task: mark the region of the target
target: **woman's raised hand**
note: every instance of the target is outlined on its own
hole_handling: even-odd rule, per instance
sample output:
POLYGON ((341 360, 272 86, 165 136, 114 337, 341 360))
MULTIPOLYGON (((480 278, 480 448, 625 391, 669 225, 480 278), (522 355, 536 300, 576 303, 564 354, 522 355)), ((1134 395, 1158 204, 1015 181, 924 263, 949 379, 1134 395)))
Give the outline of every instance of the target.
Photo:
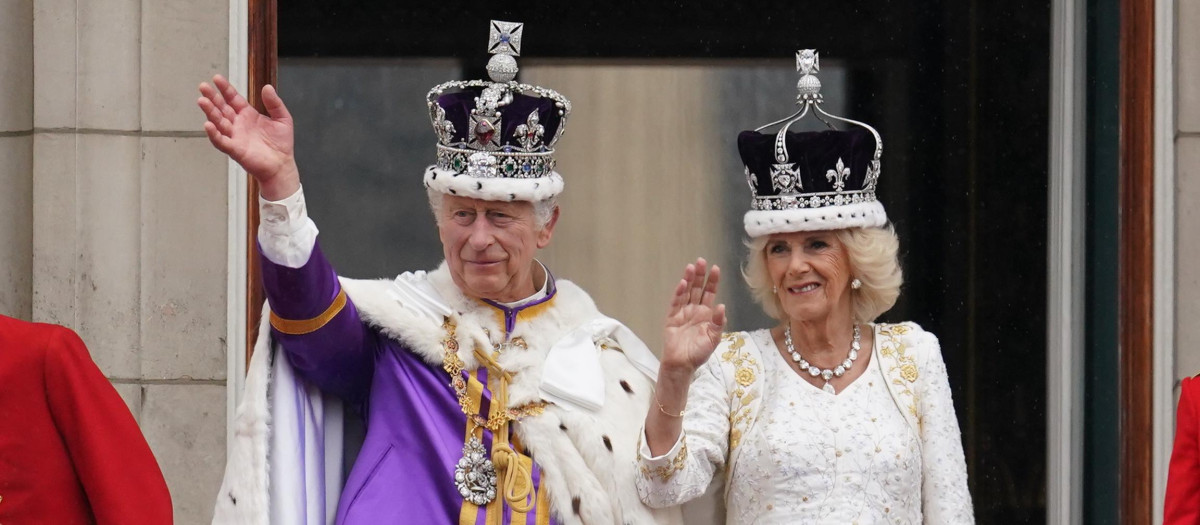
POLYGON ((715 304, 715 297, 720 277, 720 268, 714 264, 709 271, 706 261, 700 257, 695 263, 686 266, 683 277, 676 287, 666 321, 664 336, 665 345, 662 358, 661 369, 679 371, 689 374, 704 364, 718 345, 726 322, 725 304, 715 304))
POLYGON ((294 157, 294 143, 293 122, 290 114, 272 86, 263 86, 262 102, 269 115, 260 114, 222 75, 213 76, 213 84, 201 83, 199 89, 202 95, 196 103, 208 118, 203 127, 213 145, 240 165, 258 181, 263 197, 269 200, 281 200, 299 189, 299 176, 294 157))
POLYGON ((694 263, 686 266, 682 280, 676 286, 664 328, 664 347, 654 397, 655 404, 649 407, 645 427, 646 444, 654 456, 665 454, 679 438, 693 373, 706 362, 719 344, 726 319, 724 304, 714 305, 721 270, 715 265, 709 270, 705 260, 700 258, 694 263))

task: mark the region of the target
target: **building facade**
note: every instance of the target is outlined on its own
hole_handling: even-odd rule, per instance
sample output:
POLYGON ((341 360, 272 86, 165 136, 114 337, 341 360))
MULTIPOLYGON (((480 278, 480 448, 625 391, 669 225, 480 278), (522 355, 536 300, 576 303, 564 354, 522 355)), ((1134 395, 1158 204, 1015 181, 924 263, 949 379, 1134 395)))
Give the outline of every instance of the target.
MULTIPOLYGON (((793 45, 826 47, 828 90, 846 95, 841 111, 865 113, 881 126, 886 148, 882 190, 909 252, 903 315, 937 327, 948 355, 973 472, 980 522, 1040 515, 1052 523, 1116 523, 1118 515, 1121 432, 1120 366, 1130 349, 1117 344, 1122 300, 1120 254, 1130 240, 1119 235, 1121 217, 1139 211, 1119 207, 1121 99, 1122 19, 1138 6, 1153 19, 1153 289, 1143 299, 1153 304, 1152 387, 1150 511, 1158 522, 1179 379, 1200 373, 1200 267, 1189 262, 1200 255, 1200 40, 1200 4, 1186 0, 1055 2, 1024 15, 981 4, 939 3, 892 21, 911 36, 850 45, 833 34, 813 33, 793 45), (996 354, 1019 351, 987 323, 1019 308, 1022 296, 1029 307, 1012 316, 1036 351, 1024 356, 1034 409, 1017 422, 1046 453, 1029 471, 1009 472, 998 444, 987 440, 998 424, 982 418, 1002 386, 984 381, 996 354), (1028 123, 1035 131, 990 139, 985 128, 1021 130, 990 103, 1002 95, 986 88, 1031 89, 1028 123), (1001 185, 987 170, 992 163, 1019 164, 1023 139, 1038 144, 1028 187, 1001 185), (1003 286, 1005 253, 1036 260, 1029 289, 1003 286), (1014 195, 1032 202, 1011 220, 988 214, 1014 195), (990 501, 1006 483, 1033 487, 1003 504, 990 501), (1034 230, 1031 251, 1003 244, 1023 228, 1034 230), (987 20, 1009 16, 1030 32, 992 30, 987 20), (1036 71, 990 70, 1014 61, 1026 52, 1036 71), (934 192, 947 198, 946 210, 904 195, 934 192), (932 125, 933 147, 905 130, 932 125), (929 50, 939 53, 939 74, 921 69, 929 50), (929 150, 947 151, 948 162, 925 156, 929 150)), ((340 211, 354 205, 389 210, 370 234, 385 239, 401 230, 432 231, 421 197, 395 208, 366 194, 394 183, 416 187, 414 167, 432 160, 432 134, 387 125, 395 121, 425 124, 420 93, 439 82, 477 73, 483 45, 476 31, 462 30, 463 49, 366 26, 368 46, 341 34, 337 21, 363 15, 347 7, 334 18, 311 1, 279 6, 277 40, 258 21, 259 0, 0 0, 0 269, 0 314, 75 328, 136 416, 169 482, 179 523, 208 523, 224 466, 229 421, 240 391, 254 283, 246 252, 253 221, 246 177, 209 146, 195 104, 197 84, 220 72, 244 88, 265 77, 249 65, 267 49, 279 49, 279 88, 298 116, 312 155, 301 159, 318 223, 327 235, 363 222, 340 211), (417 110, 399 107, 379 129, 341 128, 390 108, 386 93, 411 82, 417 110), (353 182, 326 175, 345 156, 381 159, 353 182), (339 134, 364 143, 393 128, 374 152, 334 141, 339 134), (319 82, 334 70, 354 82, 319 82), (417 151, 412 159, 388 156, 395 149, 417 151), (338 187, 357 187, 359 197, 337 194, 338 187)), ((787 110, 790 50, 743 29, 701 38, 698 52, 665 29, 658 39, 628 34, 610 47, 545 31, 545 45, 534 44, 545 22, 530 26, 529 60, 525 79, 561 90, 579 106, 561 156, 568 182, 561 231, 545 258, 552 268, 594 290, 601 307, 626 321, 654 346, 665 287, 688 258, 709 253, 732 269, 741 255, 736 219, 745 205, 739 168, 726 160, 730 140, 696 138, 731 121, 734 130, 787 110), (632 142, 609 147, 593 139, 617 129, 632 142), (609 264, 599 264, 595 247, 613 248, 609 264), (733 103, 753 98, 750 110, 733 103)), ((418 233, 398 244, 422 250, 396 250, 384 242, 344 241, 342 263, 359 277, 427 266, 439 259, 435 237, 418 233)), ((374 17, 403 26, 407 13, 384 11, 374 17)), ((450 21, 447 12, 417 11, 411 17, 450 21)), ((734 322, 748 328, 765 320, 748 313, 734 322)), ((729 288, 731 303, 750 305, 744 292, 729 288)), ((734 12, 728 17, 753 26, 754 13, 734 12)), ((706 29, 711 20, 682 16, 683 23, 706 29)), ((829 6, 828 18, 864 16, 829 6)))

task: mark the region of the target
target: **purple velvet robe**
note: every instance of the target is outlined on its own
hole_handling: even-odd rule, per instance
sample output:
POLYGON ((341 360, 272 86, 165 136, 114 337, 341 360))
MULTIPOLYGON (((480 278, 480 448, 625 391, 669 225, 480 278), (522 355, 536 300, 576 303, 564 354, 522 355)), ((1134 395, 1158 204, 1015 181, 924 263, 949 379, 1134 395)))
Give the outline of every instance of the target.
MULTIPOLYGON (((451 385, 449 376, 439 365, 430 365, 402 345, 362 322, 351 301, 331 321, 316 331, 302 335, 289 335, 271 330, 299 376, 327 392, 336 394, 364 415, 367 430, 364 444, 343 489, 337 511, 337 524, 460 523, 460 517, 470 515, 475 507, 465 504, 454 483, 454 468, 462 453, 467 423, 451 385)), ((336 273, 317 245, 305 266, 295 269, 277 265, 261 256, 263 282, 272 311, 284 319, 301 320, 315 318, 328 308, 341 289, 336 273)), ((534 496, 535 507, 516 523, 535 525, 549 514, 549 501, 534 496)), ((515 525, 510 507, 498 495, 503 507, 493 506, 492 512, 501 512, 503 523, 515 525)), ((540 494, 540 470, 534 457, 532 495, 540 494)), ((479 411, 486 418, 491 393, 485 388, 479 411)), ((487 386, 486 368, 469 372, 487 386)), ((474 522, 483 525, 488 508, 478 508, 474 522)), ((484 430, 483 445, 491 451, 492 434, 484 430)), ((506 320, 515 319, 515 311, 493 304, 504 311, 506 320)))

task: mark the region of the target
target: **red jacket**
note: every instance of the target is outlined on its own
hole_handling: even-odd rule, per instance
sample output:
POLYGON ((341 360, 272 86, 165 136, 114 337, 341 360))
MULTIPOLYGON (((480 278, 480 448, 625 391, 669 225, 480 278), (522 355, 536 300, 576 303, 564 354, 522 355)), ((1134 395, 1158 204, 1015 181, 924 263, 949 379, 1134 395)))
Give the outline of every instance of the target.
POLYGON ((1185 378, 1182 383, 1182 390, 1177 411, 1175 441, 1170 463, 1165 500, 1164 525, 1192 525, 1200 523, 1200 381, 1199 377, 1185 378))
POLYGON ((173 521, 170 495, 156 460, 124 402, 91 359, 85 345, 73 331, 56 325, 28 323, 0 315, 0 524, 168 524, 173 521))

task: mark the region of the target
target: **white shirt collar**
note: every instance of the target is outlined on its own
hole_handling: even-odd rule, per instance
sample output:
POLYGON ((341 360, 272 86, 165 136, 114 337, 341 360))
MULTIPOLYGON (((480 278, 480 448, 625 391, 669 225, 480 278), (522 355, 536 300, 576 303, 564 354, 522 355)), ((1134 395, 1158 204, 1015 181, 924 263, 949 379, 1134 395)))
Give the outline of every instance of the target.
POLYGON ((545 277, 543 285, 540 289, 530 296, 514 302, 502 302, 498 303, 510 308, 513 308, 539 300, 545 298, 547 295, 550 282, 551 276, 547 268, 539 261, 534 260, 542 267, 545 277))

